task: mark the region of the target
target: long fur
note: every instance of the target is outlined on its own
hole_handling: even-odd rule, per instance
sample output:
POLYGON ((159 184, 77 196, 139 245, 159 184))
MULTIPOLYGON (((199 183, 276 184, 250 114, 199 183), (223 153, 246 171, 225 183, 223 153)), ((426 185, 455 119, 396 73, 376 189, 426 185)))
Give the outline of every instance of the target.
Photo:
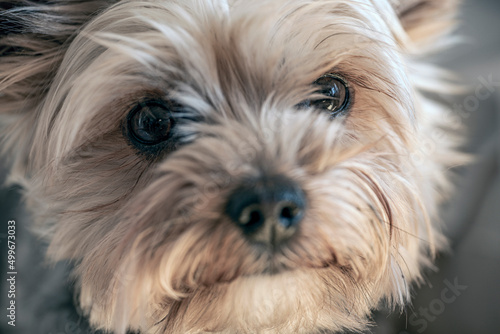
POLYGON ((421 88, 439 81, 433 70, 419 71, 419 47, 436 39, 441 28, 452 24, 454 1, 323 0, 257 1, 67 1, 36 2, 18 1, 0 15, 2 26, 0 36, 0 114, 4 150, 12 165, 11 180, 24 184, 37 231, 49 241, 49 259, 74 261, 80 306, 95 327, 122 333, 129 329, 153 333, 194 333, 203 332, 240 333, 310 333, 323 330, 362 329, 368 324, 367 315, 384 300, 396 306, 409 301, 411 283, 420 280, 422 268, 431 266, 435 251, 447 245, 435 220, 437 206, 448 188, 445 171, 462 160, 446 122, 447 109, 425 98, 421 88), (253 248, 223 213, 225 198, 238 183, 250 176, 283 174, 301 184, 311 204, 294 241, 273 255, 253 248), (202 119, 198 122, 179 122, 183 140, 175 151, 159 161, 146 160, 129 145, 122 132, 123 120, 137 101, 145 97, 169 98, 189 107, 183 119, 202 119), (355 95, 349 117, 332 121, 315 110, 296 110, 296 105, 313 94, 310 83, 328 71, 344 75, 355 95), (278 274, 268 275, 269 268, 277 270, 278 274))

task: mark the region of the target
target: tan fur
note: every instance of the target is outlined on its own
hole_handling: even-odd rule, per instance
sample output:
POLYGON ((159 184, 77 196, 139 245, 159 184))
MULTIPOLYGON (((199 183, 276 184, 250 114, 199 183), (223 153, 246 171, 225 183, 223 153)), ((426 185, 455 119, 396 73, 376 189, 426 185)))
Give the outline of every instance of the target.
MULTIPOLYGON (((57 33, 60 41, 39 39, 34 35, 13 32, 0 38, 0 111, 5 152, 12 162, 12 180, 22 183, 39 233, 50 241, 48 255, 51 260, 75 260, 80 305, 94 326, 123 334, 128 328, 149 333, 313 333, 323 330, 362 329, 368 324, 367 315, 384 300, 395 306, 409 302, 411 282, 420 281, 422 268, 431 266, 434 253, 446 244, 435 221, 437 205, 448 190, 445 171, 462 160, 446 122, 447 109, 423 97, 421 88, 439 81, 434 71, 417 71, 420 46, 436 38, 442 24, 450 25, 452 1, 327 0, 231 1, 158 0, 154 1, 91 1, 83 12, 80 4, 72 2, 37 7, 39 11, 66 19, 57 33), (275 254, 257 251, 223 213, 227 194, 245 178, 264 174, 283 174, 301 184, 311 204, 295 240, 275 254), (207 121, 182 126, 188 143, 156 163, 144 159, 123 139, 122 124, 132 105, 145 96, 175 98, 207 121), (297 110, 294 106, 311 95, 311 83, 327 72, 342 73, 354 90, 354 103, 347 119, 329 121, 327 116, 312 110, 297 110), (446 17, 427 15, 439 8, 446 17), (277 269, 279 274, 267 275, 269 268, 277 269)), ((32 23, 31 28, 49 35, 56 33, 32 23)))

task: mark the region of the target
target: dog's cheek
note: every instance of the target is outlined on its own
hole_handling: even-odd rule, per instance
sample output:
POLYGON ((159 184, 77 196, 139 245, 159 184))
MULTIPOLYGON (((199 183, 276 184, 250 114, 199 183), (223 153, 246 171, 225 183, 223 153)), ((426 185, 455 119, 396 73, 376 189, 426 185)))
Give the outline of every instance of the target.
POLYGON ((150 166, 140 158, 135 155, 133 151, 119 136, 117 132, 111 132, 100 137, 96 141, 87 143, 77 147, 66 156, 58 165, 50 166, 33 178, 31 190, 29 197, 39 205, 35 206, 34 217, 36 223, 50 233, 48 237, 52 238, 49 250, 49 256, 54 260, 69 258, 78 259, 92 251, 110 233, 120 224, 119 212, 127 202, 131 200, 138 192, 148 184, 151 177, 150 166), (54 223, 45 222, 46 217, 54 217, 54 223))
MULTIPOLYGON (((239 277, 263 270, 265 264, 256 260, 251 248, 244 241, 238 230, 221 222, 202 221, 197 223, 186 221, 176 221, 183 226, 168 228, 176 224, 171 221, 157 220, 150 216, 144 216, 128 224, 128 230, 119 237, 116 229, 101 247, 84 258, 76 272, 81 286, 80 302, 86 313, 90 315, 91 322, 115 330, 121 326, 121 317, 126 314, 130 326, 139 328, 144 325, 141 315, 157 313, 151 320, 156 322, 166 317, 170 319, 169 326, 179 320, 178 313, 187 312, 177 308, 189 307, 192 311, 191 299, 209 298, 212 306, 223 294, 220 288, 228 285, 239 277), (96 266, 100 268, 97 272, 96 266)), ((157 207, 151 211, 159 211, 157 207)))
MULTIPOLYGON (((411 160, 402 156, 397 164, 374 152, 366 152, 356 158, 338 163, 327 172, 316 176, 310 180, 305 189, 311 197, 310 219, 308 228, 301 231, 306 237, 302 239, 314 254, 332 254, 336 264, 350 271, 349 274, 359 282, 371 282, 385 287, 385 293, 402 304, 408 297, 408 284, 420 277, 421 266, 429 266, 430 253, 429 248, 436 244, 440 245, 443 241, 435 227, 429 225, 429 214, 433 215, 435 208, 430 204, 423 206, 423 199, 430 181, 414 177, 419 170, 411 160)), ((309 255, 305 252, 300 258, 309 259, 309 255)))
POLYGON ((386 210, 378 197, 374 194, 370 194, 367 190, 367 186, 360 182, 355 174, 337 167, 325 175, 311 181, 305 186, 311 200, 311 204, 306 221, 301 230, 301 235, 297 241, 299 245, 305 245, 297 249, 308 249, 305 253, 300 252, 297 259, 301 262, 306 262, 314 256, 323 260, 325 265, 332 265, 348 269, 351 275, 360 281, 377 279, 385 268, 384 264, 390 255, 389 251, 390 237, 390 223, 386 210))

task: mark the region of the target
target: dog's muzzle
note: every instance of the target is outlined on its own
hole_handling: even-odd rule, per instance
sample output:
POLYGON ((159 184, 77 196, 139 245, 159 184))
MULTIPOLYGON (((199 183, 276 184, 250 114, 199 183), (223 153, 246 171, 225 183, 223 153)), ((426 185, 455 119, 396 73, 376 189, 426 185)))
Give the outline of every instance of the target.
POLYGON ((293 181, 283 176, 279 175, 270 177, 263 177, 256 180, 247 181, 233 191, 229 196, 226 208, 226 213, 236 225, 240 227, 248 240, 254 243, 262 244, 273 247, 278 245, 290 239, 297 230, 299 224, 303 219, 306 207, 306 197, 304 191, 293 181))

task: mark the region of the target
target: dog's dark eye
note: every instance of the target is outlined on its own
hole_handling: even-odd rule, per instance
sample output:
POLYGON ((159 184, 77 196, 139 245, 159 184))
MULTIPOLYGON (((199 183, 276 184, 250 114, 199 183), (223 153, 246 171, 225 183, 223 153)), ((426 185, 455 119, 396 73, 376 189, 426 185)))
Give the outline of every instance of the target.
POLYGON ((148 100, 139 103, 133 108, 128 117, 128 133, 132 140, 144 145, 155 145, 165 141, 170 137, 172 129, 174 125, 174 121, 172 113, 172 106, 167 102, 159 100, 148 100))
POLYGON ((339 76, 332 74, 325 74, 314 82, 313 84, 318 87, 314 94, 321 94, 322 98, 307 100, 298 105, 300 107, 311 107, 326 111, 333 117, 343 114, 348 108, 350 100, 349 88, 347 82, 339 76))
POLYGON ((179 143, 179 137, 176 128, 177 120, 182 113, 183 107, 173 101, 161 99, 145 99, 133 106, 123 124, 122 132, 129 145, 133 147, 143 156, 148 160, 155 160, 175 150, 179 143))

